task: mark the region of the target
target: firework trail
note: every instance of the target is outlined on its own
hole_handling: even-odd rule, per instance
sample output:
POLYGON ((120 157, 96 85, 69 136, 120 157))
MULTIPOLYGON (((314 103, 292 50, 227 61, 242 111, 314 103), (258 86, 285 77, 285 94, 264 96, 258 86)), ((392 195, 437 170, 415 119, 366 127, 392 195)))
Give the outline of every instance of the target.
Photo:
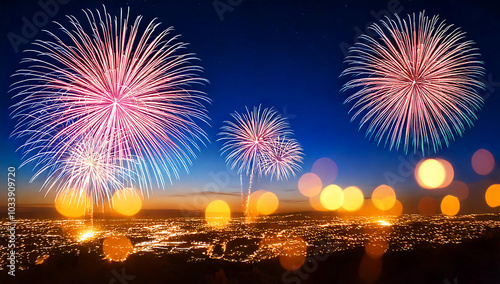
POLYGON ((24 164, 34 162, 37 176, 49 168, 44 163, 58 163, 79 141, 80 137, 88 137, 96 143, 105 143, 109 165, 119 160, 130 172, 142 174, 140 187, 143 191, 151 188, 154 183, 164 188, 165 184, 164 175, 171 182, 182 168, 187 171, 195 152, 199 150, 198 142, 204 144, 208 138, 197 122, 207 123, 208 119, 205 105, 210 100, 203 92, 193 89, 194 85, 207 83, 201 76, 202 68, 191 63, 197 59, 194 54, 184 52, 187 44, 179 41, 177 36, 172 35, 172 27, 158 32, 160 24, 153 20, 143 29, 139 27, 143 16, 138 17, 130 24, 129 11, 114 18, 104 9, 104 13, 84 11, 88 24, 82 23, 74 16, 67 16, 71 27, 67 28, 58 23, 65 37, 61 38, 55 34, 47 32, 52 40, 45 41, 37 40, 34 44, 35 48, 28 51, 34 56, 23 59, 22 63, 29 65, 13 74, 21 80, 13 84, 11 91, 18 92, 15 96, 23 99, 14 105, 13 117, 18 120, 13 136, 27 139, 22 147, 25 157, 24 164), (148 167, 136 168, 140 164, 148 167))
POLYGON ((290 174, 294 174, 293 171, 301 169, 298 164, 302 159, 302 150, 299 144, 293 138, 289 138, 293 135, 289 125, 283 117, 272 108, 265 108, 263 109, 259 106, 250 111, 246 107, 246 113, 243 114, 235 113, 231 115, 235 121, 225 121, 225 125, 221 127, 220 137, 218 140, 224 142, 221 152, 226 154, 226 162, 230 165, 232 169, 236 168, 240 176, 244 173, 249 176, 249 185, 245 201, 245 214, 248 215, 248 207, 254 175, 266 175, 270 174, 277 179, 287 179, 290 174), (286 139, 290 144, 284 143, 286 139))
POLYGON ((376 39, 366 35, 360 36, 359 41, 349 51, 346 61, 349 65, 340 76, 349 75, 355 77, 343 86, 342 91, 354 88, 360 88, 357 92, 347 98, 345 103, 354 103, 350 111, 355 111, 352 121, 361 115, 360 129, 367 124, 366 136, 388 147, 398 149, 402 144, 406 153, 412 145, 414 153, 418 150, 424 153, 430 150, 436 152, 442 148, 442 141, 448 148, 450 141, 455 140, 455 135, 462 136, 466 126, 471 127, 476 117, 475 112, 481 109, 484 100, 477 94, 478 88, 484 88, 481 78, 484 74, 482 63, 476 59, 478 54, 473 42, 465 40, 465 33, 458 28, 454 28, 443 21, 439 22, 437 15, 430 19, 421 12, 418 17, 408 15, 408 20, 400 19, 396 13, 396 20, 387 18, 369 27, 379 35, 376 39))

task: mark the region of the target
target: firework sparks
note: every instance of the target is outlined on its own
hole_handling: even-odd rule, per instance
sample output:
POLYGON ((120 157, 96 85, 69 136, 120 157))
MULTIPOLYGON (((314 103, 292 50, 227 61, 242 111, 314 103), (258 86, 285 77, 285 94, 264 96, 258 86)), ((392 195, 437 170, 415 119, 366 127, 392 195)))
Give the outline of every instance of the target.
POLYGON ((138 177, 136 172, 132 172, 124 165, 128 165, 130 161, 120 161, 109 156, 108 147, 107 143, 86 139, 74 144, 58 161, 45 163, 49 173, 47 178, 42 187, 47 189, 47 194, 50 190, 55 189, 58 195, 63 194, 70 190, 77 190, 73 197, 75 202, 86 202, 80 198, 90 197, 92 201, 98 204, 110 199, 114 192, 121 189, 134 182, 138 177))
POLYGON ((418 18, 409 15, 407 21, 396 16, 397 21, 387 18, 378 24, 374 24, 369 28, 376 32, 379 38, 373 38, 367 35, 360 36, 360 42, 350 49, 345 61, 350 65, 340 76, 351 75, 355 77, 344 85, 343 91, 353 88, 362 88, 346 99, 345 103, 354 102, 351 112, 355 110, 352 121, 361 115, 360 128, 367 124, 366 136, 388 147, 398 149, 402 144, 406 153, 412 145, 415 152, 419 150, 424 153, 430 150, 436 152, 442 148, 442 141, 447 147, 456 135, 462 136, 466 126, 472 126, 476 117, 475 113, 482 107, 483 100, 476 91, 484 86, 480 79, 484 74, 482 63, 476 59, 478 54, 473 42, 465 40, 465 32, 439 21, 437 15, 430 19, 421 12, 418 18))
MULTIPOLYGON (((14 106, 13 117, 18 120, 13 136, 27 138, 22 148, 26 157, 24 164, 35 161, 38 168, 35 177, 51 167, 42 165, 48 161, 55 163, 63 158, 82 137, 91 137, 97 144, 105 141, 108 146, 106 158, 121 161, 140 160, 149 166, 143 169, 131 168, 131 172, 142 173, 140 189, 149 189, 154 181, 163 188, 165 184, 164 175, 171 182, 182 168, 187 171, 196 150, 200 149, 198 144, 209 140, 197 122, 207 123, 208 117, 204 104, 210 101, 203 92, 193 89, 192 85, 203 84, 207 81, 200 77, 202 68, 191 63, 197 60, 194 54, 184 52, 187 44, 179 41, 177 36, 172 36, 172 27, 155 34, 160 24, 152 20, 143 31, 140 27, 141 15, 129 26, 129 11, 114 18, 103 9, 105 13, 84 11, 88 22, 87 27, 74 16, 68 16, 71 28, 58 24, 65 37, 61 38, 55 34, 48 32, 52 39, 48 41, 37 40, 31 52, 34 56, 22 60, 29 66, 16 72, 15 76, 22 78, 11 87, 22 100, 14 106)), ((137 163, 126 162, 125 167, 134 167, 137 163)), ((109 160, 108 165, 115 161, 109 160)))
POLYGON ((249 175, 249 185, 245 201, 245 213, 248 215, 249 200, 254 174, 265 175, 271 174, 271 178, 274 176, 277 180, 282 179, 286 179, 297 170, 301 170, 298 164, 302 159, 302 150, 299 144, 292 137, 292 132, 289 125, 283 117, 272 108, 264 108, 262 111, 260 106, 250 111, 247 108, 245 114, 234 113, 232 116, 236 122, 226 121, 219 134, 224 142, 223 146, 221 150, 223 154, 227 152, 226 161, 233 169, 237 168, 238 173, 249 175))
POLYGON ((257 173, 261 175, 262 171, 260 164, 261 158, 268 148, 269 143, 283 136, 291 135, 291 131, 288 124, 284 118, 271 108, 264 108, 261 112, 261 107, 253 107, 253 111, 246 110, 246 114, 233 113, 232 116, 236 122, 226 121, 226 123, 221 129, 219 140, 225 140, 224 144, 222 148, 222 153, 228 152, 226 158, 226 162, 230 163, 232 169, 237 168, 239 173, 246 173, 246 175, 257 173))
POLYGON ((301 163, 303 154, 300 144, 294 139, 279 138, 269 143, 269 146, 262 157, 262 167, 265 175, 270 175, 271 179, 275 178, 277 180, 286 180, 291 176, 295 176, 295 172, 300 171, 301 167, 299 163, 301 163))

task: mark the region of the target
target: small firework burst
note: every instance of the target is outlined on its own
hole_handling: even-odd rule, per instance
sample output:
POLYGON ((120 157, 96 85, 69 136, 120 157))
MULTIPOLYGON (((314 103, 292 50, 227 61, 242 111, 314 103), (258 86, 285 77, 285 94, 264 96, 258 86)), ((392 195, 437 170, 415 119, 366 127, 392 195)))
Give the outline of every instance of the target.
POLYGON ((262 174, 262 168, 260 164, 261 158, 267 150, 270 143, 276 140, 280 137, 288 136, 292 134, 288 124, 284 118, 272 108, 261 109, 260 105, 251 111, 247 109, 245 114, 241 114, 237 113, 231 114, 235 121, 226 121, 219 134, 221 137, 218 139, 225 142, 222 148, 222 153, 228 152, 226 158, 226 162, 230 164, 232 169, 237 168, 239 173, 252 174, 262 174))
POLYGON ((269 175, 271 179, 275 178, 277 180, 286 180, 291 176, 295 176, 295 172, 302 170, 300 164, 303 158, 303 153, 302 148, 296 140, 292 138, 288 138, 282 137, 270 142, 262 158, 262 167, 265 175, 269 175))
POLYGON ((129 165, 132 161, 117 160, 115 157, 110 157, 109 147, 106 142, 89 139, 82 139, 71 147, 62 157, 55 161, 46 164, 47 170, 49 172, 48 177, 42 187, 47 189, 47 193, 53 189, 57 192, 57 195, 62 194, 70 190, 75 190, 75 198, 89 197, 97 204, 102 204, 105 200, 109 201, 114 192, 119 190, 134 182, 140 183, 136 178, 139 178, 135 172, 131 172, 129 165))
MULTIPOLYGON (((249 198, 251 193, 252 183, 254 175, 269 175, 277 180, 288 179, 289 175, 294 175, 296 171, 300 170, 299 164, 302 160, 302 149, 298 143, 292 137, 293 133, 285 119, 277 112, 271 108, 266 108, 262 109, 258 106, 249 111, 247 107, 245 114, 234 113, 232 116, 236 122, 226 121, 224 126, 221 127, 220 138, 224 143, 221 150, 223 154, 227 152, 226 161, 233 169, 237 168, 238 173, 249 175, 249 185, 246 196, 245 203, 245 213, 248 217, 249 211, 249 198)), ((243 198, 243 183, 240 177, 241 185, 241 193, 243 198)))

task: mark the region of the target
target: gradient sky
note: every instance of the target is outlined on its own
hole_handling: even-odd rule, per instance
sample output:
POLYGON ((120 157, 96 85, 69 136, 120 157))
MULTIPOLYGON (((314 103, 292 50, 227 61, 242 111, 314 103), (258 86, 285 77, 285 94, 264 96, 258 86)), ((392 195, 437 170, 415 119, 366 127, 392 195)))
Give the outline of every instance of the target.
MULTIPOLYGON (((472 191, 476 190, 482 195, 489 184, 500 181, 500 171, 498 164, 490 175, 483 177, 473 171, 470 160, 474 152, 481 148, 488 149, 500 162, 500 61, 498 57, 498 44, 500 40, 500 5, 487 1, 257 1, 243 0, 230 11, 224 12, 222 21, 213 5, 214 1, 106 1, 107 11, 118 15, 120 7, 131 7, 131 16, 144 15, 143 25, 154 18, 158 18, 164 29, 173 25, 184 41, 190 43, 189 51, 197 53, 210 83, 204 89, 212 100, 212 104, 208 107, 212 125, 205 128, 212 142, 200 152, 189 173, 181 173, 181 181, 176 181, 164 191, 157 189, 145 204, 145 208, 190 208, 204 201, 204 197, 194 200, 194 193, 205 191, 216 191, 206 198, 223 198, 235 203, 239 200, 239 177, 227 168, 219 152, 221 145, 216 136, 223 121, 230 118, 229 113, 261 104, 265 107, 274 107, 287 117, 306 154, 302 174, 310 171, 312 164, 321 157, 329 157, 337 163, 339 172, 336 182, 342 187, 357 185, 368 196, 376 186, 387 183, 387 172, 397 173, 402 160, 407 161, 410 157, 402 151, 390 151, 364 138, 364 130, 358 131, 359 120, 350 123, 349 106, 342 104, 347 95, 339 91, 347 79, 337 77, 346 66, 343 62, 344 55, 341 46, 352 45, 358 33, 389 9, 397 9, 400 16, 425 10, 427 15, 439 14, 441 18, 467 31, 467 38, 475 41, 485 63, 488 89, 480 94, 488 98, 476 124, 449 147, 432 156, 444 158, 454 165, 456 179, 469 183, 472 191), (213 176, 229 177, 228 181, 218 182, 213 176)), ((2 169, 12 166, 19 167, 22 154, 16 151, 23 141, 9 138, 15 122, 9 117, 12 93, 7 93, 13 79, 9 77, 19 68, 22 52, 16 53, 7 36, 8 32, 22 35, 23 17, 32 20, 34 14, 42 10, 36 1, 3 1, 0 5, 0 54, 1 58, 0 83, 2 110, 0 136, 2 148, 0 163, 2 169)), ((297 191, 298 177, 285 182, 271 182, 263 178, 254 189, 266 189, 275 192, 281 200, 281 211, 308 209, 308 200, 297 191)), ((17 170, 18 204, 51 204, 54 196, 38 192, 41 180, 28 184, 32 172, 32 165, 17 170)), ((102 1, 74 1, 59 5, 59 10, 51 19, 67 25, 67 13, 84 20, 82 9, 102 9, 102 1)), ((417 197, 429 193, 418 187, 412 176, 403 177, 394 187, 399 198, 409 202, 409 208, 416 206, 417 197)), ((484 207, 484 200, 472 199, 472 208, 484 207)), ((38 32, 30 41, 48 38, 43 32, 38 32)), ((57 32, 56 24, 48 23, 42 28, 57 32)), ((30 44, 20 44, 20 50, 26 49, 30 44)), ((436 197, 443 194, 432 192, 436 197)))

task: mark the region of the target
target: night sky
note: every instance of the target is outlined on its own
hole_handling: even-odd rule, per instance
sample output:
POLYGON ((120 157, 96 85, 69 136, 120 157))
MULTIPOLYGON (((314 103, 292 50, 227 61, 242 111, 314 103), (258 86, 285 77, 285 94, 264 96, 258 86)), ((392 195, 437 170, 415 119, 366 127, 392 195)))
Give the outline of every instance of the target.
MULTIPOLYGON (((425 10, 428 16, 439 14, 441 18, 467 32, 467 38, 475 41, 485 65, 487 90, 480 93, 487 100, 473 128, 469 129, 447 148, 430 156, 446 159, 455 167, 455 179, 469 183, 471 194, 470 211, 486 207, 483 199, 473 197, 476 190, 481 197, 489 184, 500 181, 500 66, 498 54, 500 39, 500 4, 493 1, 289 1, 219 1, 236 5, 227 11, 218 13, 212 1, 106 1, 106 9, 113 15, 118 14, 120 7, 130 7, 132 18, 143 14, 142 27, 155 17, 162 23, 162 29, 174 25, 176 33, 182 34, 182 40, 189 43, 189 51, 197 53, 209 82, 203 89, 213 101, 208 107, 211 124, 204 127, 212 141, 198 155, 188 174, 184 172, 179 180, 163 190, 155 190, 143 208, 178 208, 179 203, 191 207, 193 193, 205 191, 220 192, 207 195, 239 202, 239 177, 226 168, 224 158, 220 156, 221 143, 216 141, 216 135, 223 121, 230 119, 230 113, 261 104, 265 107, 273 107, 287 117, 306 154, 302 173, 287 182, 270 182, 268 178, 260 179, 255 189, 263 188, 275 192, 280 199, 280 211, 309 210, 308 200, 297 191, 297 182, 300 175, 309 171, 317 158, 328 157, 335 161, 338 167, 338 179, 334 182, 342 187, 357 185, 368 196, 377 185, 389 183, 386 172, 397 173, 402 161, 411 160, 412 156, 401 151, 389 150, 364 137, 365 128, 358 132, 359 119, 350 123, 349 105, 342 105, 350 91, 343 93, 339 91, 348 78, 338 78, 345 66, 343 46, 352 45, 356 37, 372 22, 389 10, 397 11, 401 16, 425 10), (473 171, 470 160, 475 151, 481 148, 489 150, 496 159, 497 165, 491 174, 482 177, 473 171), (219 180, 213 177, 229 177, 229 182, 219 180)), ((22 35, 23 17, 32 20, 35 13, 43 11, 36 1, 2 1, 0 8, 1 59, 0 84, 2 112, 0 129, 2 150, 0 161, 1 169, 20 165, 22 154, 15 151, 24 141, 8 138, 14 126, 9 107, 15 102, 8 90, 14 79, 10 77, 19 67, 23 52, 16 53, 7 36, 8 32, 22 35)), ((18 169, 17 204, 51 204, 54 198, 39 191, 41 179, 28 184, 32 171, 32 164, 18 169)), ((415 207, 419 197, 428 193, 418 187, 412 175, 404 175, 393 187, 408 211, 415 207)), ((102 1, 74 1, 59 5, 59 10, 51 19, 67 26, 65 15, 72 14, 84 22, 85 17, 81 9, 102 10, 102 1)), ((49 38, 42 31, 27 41, 49 38)), ((56 24, 48 23, 42 27, 57 33, 56 24)), ((19 44, 19 50, 26 49, 30 44, 19 44)), ((433 192, 434 197, 443 195, 433 192)))

